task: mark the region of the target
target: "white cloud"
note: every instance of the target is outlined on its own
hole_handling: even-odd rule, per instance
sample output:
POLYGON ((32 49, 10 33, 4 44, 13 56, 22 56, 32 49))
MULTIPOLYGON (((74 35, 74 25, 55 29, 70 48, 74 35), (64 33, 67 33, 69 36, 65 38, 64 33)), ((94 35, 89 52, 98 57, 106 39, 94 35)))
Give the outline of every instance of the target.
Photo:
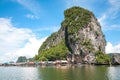
POLYGON ((108 1, 110 5, 111 6, 107 8, 109 9, 105 11, 107 12, 103 13, 102 17, 103 16, 106 15, 108 19, 109 18, 115 18, 119 15, 120 9, 120 1, 118 0, 108 0, 108 1))
POLYGON ((14 27, 11 21, 11 19, 4 18, 0 18, 0 62, 13 60, 17 60, 15 59, 19 56, 23 56, 32 57, 36 54, 38 50, 37 50, 46 38, 37 39, 35 35, 32 31, 32 30, 24 28, 18 28, 14 27))
POLYGON ((109 2, 112 6, 110 10, 111 12, 115 12, 113 14, 117 13, 120 9, 120 1, 118 0, 108 0, 109 2))
POLYGON ((23 42, 32 36, 33 36, 32 33, 32 31, 28 29, 22 28, 17 28, 13 27, 13 25, 11 23, 11 19, 1 18, 0 19, 0 43, 1 41, 0 46, 1 44, 0 49, 1 49, 3 53, 7 51, 6 50, 8 51, 11 50, 9 51, 13 50, 14 52, 14 47, 16 49, 20 47, 22 47, 20 46, 24 43, 23 42), (21 45, 19 45, 20 43, 21 45))
MULTIPOLYGON (((99 22, 104 23, 104 21, 107 17, 104 13, 98 20, 99 22)), ((103 23, 103 25, 104 25, 104 24, 103 23)))
POLYGON ((112 43, 108 42, 107 41, 106 52, 107 53, 120 53, 120 44, 114 45, 113 47, 112 43))
POLYGON ((41 44, 44 42, 47 37, 40 39, 36 39, 36 37, 33 37, 29 38, 29 40, 25 45, 23 48, 21 48, 14 53, 15 54, 17 54, 14 56, 23 56, 23 55, 28 57, 29 58, 34 57, 36 53, 37 55, 38 53, 38 49, 39 49, 41 44))
POLYGON ((28 18, 31 19, 40 19, 38 17, 32 14, 28 14, 24 16, 28 18))
MULTIPOLYGON (((16 1, 30 11, 34 14, 34 16, 38 17, 37 18, 38 20, 41 10, 40 6, 37 1, 38 0, 16 0, 16 1)), ((30 14, 29 17, 31 16, 30 14)))
POLYGON ((110 2, 110 7, 109 7, 107 11, 106 9, 106 13, 105 11, 99 19, 98 19, 102 26, 103 30, 106 30, 104 31, 109 30, 120 30, 119 24, 120 25, 119 23, 113 24, 110 22, 107 21, 112 20, 118 19, 116 18, 119 16, 120 8, 120 1, 118 0, 108 0, 109 4, 110 2))
POLYGON ((102 30, 106 31, 111 30, 116 30, 116 31, 120 30, 120 25, 119 27, 120 24, 112 24, 106 21, 108 20, 110 15, 108 16, 107 14, 103 14, 98 20, 100 23, 102 27, 102 30))

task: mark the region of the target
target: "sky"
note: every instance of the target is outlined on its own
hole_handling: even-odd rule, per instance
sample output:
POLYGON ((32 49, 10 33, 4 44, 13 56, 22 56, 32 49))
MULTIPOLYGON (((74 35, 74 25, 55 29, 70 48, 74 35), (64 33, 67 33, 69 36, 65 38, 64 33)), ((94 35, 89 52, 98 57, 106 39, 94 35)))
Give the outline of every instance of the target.
POLYGON ((120 36, 119 38, 120 32, 120 14, 119 16, 120 10, 120 1, 118 0, 0 0, 0 63, 4 62, 15 61, 16 61, 19 56, 26 56, 27 58, 34 57, 35 54, 38 54, 38 50, 41 45, 49 35, 50 35, 54 32, 58 31, 61 26, 61 23, 64 19, 64 10, 65 10, 73 6, 79 6, 89 10, 92 11, 98 20, 102 28, 103 33, 105 34, 105 38, 107 42, 106 47, 106 53, 120 53, 120 36))

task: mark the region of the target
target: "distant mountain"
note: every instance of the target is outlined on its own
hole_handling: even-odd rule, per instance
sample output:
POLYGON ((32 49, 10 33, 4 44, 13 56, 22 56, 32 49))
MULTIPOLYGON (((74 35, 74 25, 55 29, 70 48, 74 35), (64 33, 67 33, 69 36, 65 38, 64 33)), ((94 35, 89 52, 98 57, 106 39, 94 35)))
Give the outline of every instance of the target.
POLYGON ((109 53, 108 55, 112 57, 114 54, 118 54, 116 55, 120 56, 120 53, 109 53))
POLYGON ((24 56, 20 56, 19 58, 18 56, 17 63, 22 62, 27 62, 27 58, 24 56))

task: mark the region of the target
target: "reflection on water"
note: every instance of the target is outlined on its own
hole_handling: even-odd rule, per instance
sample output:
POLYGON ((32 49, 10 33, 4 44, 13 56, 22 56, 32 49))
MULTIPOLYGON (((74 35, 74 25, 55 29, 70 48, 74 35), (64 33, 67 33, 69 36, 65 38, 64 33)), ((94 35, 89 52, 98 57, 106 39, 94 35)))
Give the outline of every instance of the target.
POLYGON ((50 67, 51 66, 47 67, 0 67, 0 80, 120 80, 120 75, 119 77, 120 71, 120 66, 99 66, 85 65, 82 65, 78 66, 65 66, 59 67, 61 66, 57 67, 54 66, 50 67))
POLYGON ((120 80, 120 66, 113 66, 115 67, 112 66, 108 68, 108 74, 109 80, 120 80))
POLYGON ((53 79, 60 80, 108 80, 107 74, 108 70, 107 72, 107 67, 105 66, 98 66, 100 67, 96 66, 86 65, 84 66, 78 66, 74 67, 76 66, 72 67, 61 68, 51 67, 47 67, 40 69, 39 68, 39 72, 41 75, 43 80, 55 80, 53 79))

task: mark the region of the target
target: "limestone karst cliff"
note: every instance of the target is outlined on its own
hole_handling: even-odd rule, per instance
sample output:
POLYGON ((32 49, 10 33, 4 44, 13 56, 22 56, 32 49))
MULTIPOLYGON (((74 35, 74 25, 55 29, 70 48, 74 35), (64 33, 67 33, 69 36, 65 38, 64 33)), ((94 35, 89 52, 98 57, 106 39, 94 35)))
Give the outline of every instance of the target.
POLYGON ((87 62, 88 63, 90 62, 91 63, 95 61, 95 53, 98 51, 105 52, 106 41, 103 33, 101 29, 101 27, 99 23, 92 12, 87 10, 80 7, 73 7, 64 11, 64 16, 65 14, 64 20, 61 24, 61 28, 56 32, 52 34, 46 40, 42 45, 39 50, 38 53, 38 55, 36 55, 36 59, 39 60, 53 60, 62 59, 66 59, 70 62, 85 63, 87 62))

